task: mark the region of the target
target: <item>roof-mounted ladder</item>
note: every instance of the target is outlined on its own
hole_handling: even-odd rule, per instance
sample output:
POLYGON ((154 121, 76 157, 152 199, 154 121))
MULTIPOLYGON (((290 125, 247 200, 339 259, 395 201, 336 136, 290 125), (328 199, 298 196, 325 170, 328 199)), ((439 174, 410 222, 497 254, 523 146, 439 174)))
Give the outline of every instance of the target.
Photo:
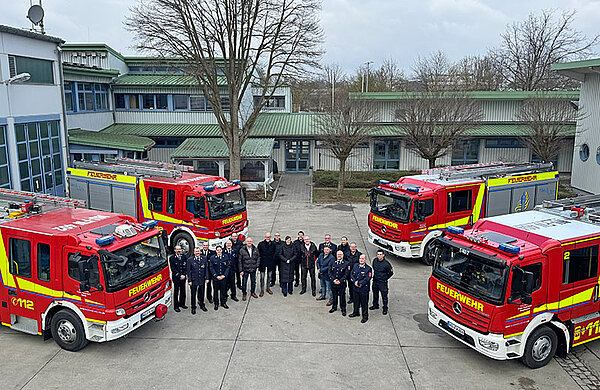
MULTIPOLYGON (((517 173, 538 172, 545 172, 553 169, 553 163, 532 163, 528 162, 524 163, 509 163, 499 162, 497 163, 469 165, 445 168, 439 170, 439 174, 440 178, 448 180, 453 179, 460 179, 472 177, 482 177, 508 175, 517 173)), ((438 173, 433 170, 432 174, 438 173)))
POLYGON ((167 163, 168 162, 160 162, 154 161, 140 160, 125 158, 109 158, 105 160, 107 163, 114 164, 143 167, 148 168, 169 169, 182 171, 184 172, 193 170, 193 167, 187 165, 167 163))
POLYGON ((73 164, 75 168, 120 174, 137 177, 145 177, 152 176, 174 178, 172 179, 181 178, 183 173, 181 170, 173 168, 166 168, 155 166, 145 166, 138 164, 120 163, 112 164, 108 162, 98 162, 76 161, 73 164))
POLYGON ((541 210, 557 214, 560 214, 567 210, 571 212, 573 218, 577 218, 586 221, 596 223, 600 223, 600 195, 587 195, 574 198, 568 198, 557 200, 548 200, 543 202, 541 210))
POLYGON ((57 209, 70 208, 86 207, 86 201, 37 193, 7 189, 0 189, 0 219, 12 219, 33 214, 37 214, 57 209))

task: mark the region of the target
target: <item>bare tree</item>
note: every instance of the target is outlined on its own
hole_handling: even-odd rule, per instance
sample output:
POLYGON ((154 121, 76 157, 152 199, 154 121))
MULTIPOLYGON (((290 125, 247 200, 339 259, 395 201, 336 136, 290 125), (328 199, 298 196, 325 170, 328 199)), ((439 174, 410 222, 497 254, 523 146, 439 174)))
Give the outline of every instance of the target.
POLYGON ((354 91, 361 91, 363 77, 369 77, 369 90, 376 92, 401 92, 406 90, 407 78, 394 59, 389 58, 384 61, 379 68, 369 69, 368 74, 367 73, 367 67, 363 65, 357 69, 356 73, 349 79, 349 90, 354 91))
POLYGON ((568 130, 574 126, 580 114, 576 109, 569 99, 547 98, 538 97, 527 99, 523 104, 517 115, 518 120, 527 125, 525 134, 521 138, 523 143, 530 149, 533 154, 544 162, 551 162, 557 158, 564 142, 568 135, 568 130))
POLYGON ((531 91, 536 90, 545 90, 558 88, 573 87, 573 82, 551 71, 551 65, 554 63, 583 58, 591 54, 591 50, 599 41, 599 34, 590 39, 580 32, 574 29, 572 25, 574 20, 575 11, 568 12, 564 11, 559 14, 553 9, 542 11, 541 15, 530 14, 527 20, 508 25, 506 30, 502 35, 502 44, 494 55, 503 66, 507 87, 511 89, 531 91))
POLYGON ((332 154, 339 162, 339 173, 338 180, 337 195, 341 196, 344 188, 346 177, 346 165, 348 158, 352 156, 356 147, 370 139, 374 131, 373 124, 375 120, 377 113, 375 106, 365 101, 359 100, 352 100, 346 99, 342 104, 326 114, 319 116, 316 123, 318 136, 316 137, 322 141, 332 154))
POLYGON ((453 64, 451 62, 443 51, 436 51, 425 57, 418 56, 413 67, 415 78, 419 86, 418 90, 432 92, 430 91, 449 90, 454 89, 450 77, 450 70, 453 64))
POLYGON ((250 134, 256 119, 267 98, 271 97, 286 78, 303 74, 309 67, 317 67, 321 53, 322 31, 318 23, 317 13, 320 7, 320 0, 142 0, 132 9, 126 23, 127 28, 135 34, 138 49, 164 57, 179 57, 183 63, 183 70, 197 81, 211 105, 222 135, 230 151, 230 169, 231 179, 240 179, 241 147, 250 134), (252 91, 253 82, 261 85, 259 104, 254 105, 243 98, 252 91))
POLYGON ((434 92, 413 92, 407 98, 398 103, 395 118, 408 145, 419 156, 428 161, 429 168, 435 168, 437 159, 447 154, 456 144, 465 139, 465 132, 480 125, 483 116, 480 102, 461 92, 449 92, 438 91, 434 92))
MULTIPOLYGON (((331 88, 331 99, 329 109, 331 111, 335 110, 336 102, 336 87, 338 86, 342 87, 342 93, 343 91, 343 85, 345 81, 346 76, 341 66, 334 63, 323 66, 324 77, 327 83, 331 88)), ((338 90, 338 95, 340 95, 339 92, 338 90)))
POLYGON ((497 61, 489 55, 483 56, 469 56, 462 59, 451 67, 449 72, 456 85, 456 89, 460 89, 470 91, 494 91, 498 90, 502 87, 503 79, 502 68, 497 61))

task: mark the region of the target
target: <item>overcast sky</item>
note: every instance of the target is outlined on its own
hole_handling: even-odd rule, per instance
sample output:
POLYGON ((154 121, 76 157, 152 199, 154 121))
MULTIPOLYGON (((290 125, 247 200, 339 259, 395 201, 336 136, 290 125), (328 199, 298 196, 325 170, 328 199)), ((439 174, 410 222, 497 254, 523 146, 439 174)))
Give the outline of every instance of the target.
MULTIPOLYGON (((600 0, 594 0, 363 0, 323 0, 321 23, 326 35, 324 63, 338 63, 347 71, 351 72, 366 61, 373 61, 376 67, 387 58, 394 58, 408 74, 416 57, 438 50, 444 50, 453 61, 467 55, 483 54, 489 48, 499 44, 501 34, 508 23, 525 19, 530 12, 539 13, 542 9, 551 7, 578 11, 574 26, 590 37, 600 33, 600 0)), ((130 33, 124 30, 123 23, 129 9, 138 0, 44 0, 43 5, 46 12, 45 23, 47 33, 63 38, 66 42, 103 42, 124 54, 135 54, 130 33)), ((0 24, 26 28, 31 26, 25 17, 30 0, 0 0, 0 24)))

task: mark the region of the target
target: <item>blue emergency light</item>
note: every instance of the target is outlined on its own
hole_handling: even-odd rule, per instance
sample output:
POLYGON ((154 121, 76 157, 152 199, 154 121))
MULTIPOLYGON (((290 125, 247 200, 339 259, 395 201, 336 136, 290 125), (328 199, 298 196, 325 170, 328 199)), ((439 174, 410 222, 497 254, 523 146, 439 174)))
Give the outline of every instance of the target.
POLYGON ((419 187, 407 186, 403 186, 404 190, 411 193, 418 193, 419 191, 419 187))
POLYGON ((150 229, 156 227, 158 223, 156 220, 147 220, 142 223, 142 226, 148 229, 150 229))
POLYGON ((100 237, 95 240, 96 244, 100 246, 105 246, 110 244, 114 242, 115 241, 115 237, 111 235, 107 235, 107 236, 100 237))
POLYGON ((381 185, 389 185, 390 183, 389 181, 385 180, 380 180, 379 183, 381 185))
POLYGON ((210 192, 214 190, 215 188, 215 186, 213 185, 209 186, 204 186, 203 188, 206 192, 210 192))
POLYGON ((240 185, 241 181, 239 180, 234 180, 230 182, 232 185, 240 185))
POLYGON ((460 235, 464 233, 464 229, 460 227, 454 226, 448 226, 446 229, 448 233, 454 234, 456 235, 460 235))
POLYGON ((520 252, 520 248, 517 246, 512 245, 503 243, 501 243, 498 247, 498 249, 507 253, 513 254, 517 254, 520 252))

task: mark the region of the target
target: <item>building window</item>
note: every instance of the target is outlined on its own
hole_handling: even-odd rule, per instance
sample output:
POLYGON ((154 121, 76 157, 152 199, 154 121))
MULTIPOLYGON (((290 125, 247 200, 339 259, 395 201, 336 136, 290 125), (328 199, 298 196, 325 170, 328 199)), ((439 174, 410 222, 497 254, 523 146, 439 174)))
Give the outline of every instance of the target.
POLYGON ((126 109, 126 95, 124 94, 115 94, 115 109, 126 109))
POLYGON ((154 147, 163 148, 175 148, 179 146, 183 141, 182 139, 176 138, 157 138, 159 139, 154 139, 155 143, 154 147))
POLYGON ((321 140, 316 140, 315 143, 315 149, 328 149, 330 148, 329 144, 325 141, 321 140))
POLYGON ((11 188, 10 173, 8 159, 8 152, 6 140, 6 126, 0 126, 0 188, 11 188))
POLYGON ((459 143, 453 148, 452 153, 452 158, 451 165, 460 165, 475 164, 479 162, 479 139, 473 139, 471 140, 463 141, 459 143))
POLYGON ((64 194, 64 184, 63 167, 61 153, 61 146, 58 121, 15 124, 15 133, 17 144, 17 152, 21 190, 47 193, 60 196, 64 194))
POLYGON ((166 94, 142 94, 142 106, 144 110, 168 110, 168 100, 166 94))
POLYGON ((140 104, 138 95, 127 95, 128 99, 127 98, 128 104, 128 109, 137 110, 141 109, 140 108, 140 104))
POLYGON ((9 68, 10 78, 22 73, 30 73, 30 78, 26 83, 47 84, 54 84, 53 69, 53 63, 52 61, 33 58, 9 55, 9 68))
POLYGON ((104 84, 94 84, 95 104, 96 102, 95 111, 105 111, 109 109, 108 104, 108 86, 104 84))
POLYGON ((584 162, 588 160, 590 153, 589 146, 585 143, 582 145, 581 145, 579 153, 580 159, 584 162))
POLYGON ((196 165, 196 167, 195 172, 209 175, 218 176, 219 174, 219 167, 216 161, 206 160, 197 160, 196 165))
POLYGON ((223 111, 229 111, 230 109, 230 101, 229 97, 225 96, 222 96, 220 99, 221 103, 221 107, 223 111))
POLYGON ((400 166, 400 140, 389 140, 387 141, 375 141, 374 146, 374 170, 399 170, 400 166))
POLYGON ((173 100, 174 110, 189 110, 189 103, 190 99, 189 95, 182 95, 176 94, 174 95, 173 96, 173 100))
POLYGON ((502 138, 491 138, 485 140, 485 148, 522 148, 524 147, 520 139, 516 138, 508 137, 502 138))
MULTIPOLYGON (((280 110, 285 109, 285 96, 274 96, 270 97, 265 97, 265 103, 262 109, 271 110, 280 110)), ((261 96, 254 96, 254 105, 257 106, 261 103, 261 96)))
POLYGON ((74 93, 75 89, 74 86, 74 82, 65 82, 64 86, 65 106, 66 110, 68 113, 77 111, 76 110, 76 104, 74 99, 75 95, 74 93))
POLYGON ((242 164, 241 171, 241 181, 262 182, 265 180, 265 167, 261 161, 252 160, 250 161, 242 161, 241 166, 242 164))
POLYGON ((75 82, 75 90, 77 97, 77 106, 74 111, 83 112, 102 111, 106 111, 109 109, 108 102, 108 86, 107 84, 75 82))

